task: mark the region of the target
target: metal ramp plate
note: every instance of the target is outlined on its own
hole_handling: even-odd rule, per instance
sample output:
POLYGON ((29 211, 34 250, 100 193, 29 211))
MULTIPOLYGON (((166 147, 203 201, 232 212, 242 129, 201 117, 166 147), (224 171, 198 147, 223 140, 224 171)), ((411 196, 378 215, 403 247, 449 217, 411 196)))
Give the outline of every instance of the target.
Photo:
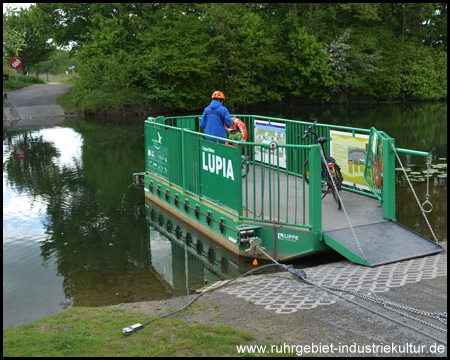
POLYGON ((352 232, 350 228, 328 231, 324 232, 324 240, 326 244, 350 260, 357 263, 367 265, 372 267, 404 260, 438 253, 444 251, 442 247, 424 237, 393 221, 385 221, 383 222, 353 227, 355 232, 361 246, 362 251, 367 261, 364 260, 352 232))

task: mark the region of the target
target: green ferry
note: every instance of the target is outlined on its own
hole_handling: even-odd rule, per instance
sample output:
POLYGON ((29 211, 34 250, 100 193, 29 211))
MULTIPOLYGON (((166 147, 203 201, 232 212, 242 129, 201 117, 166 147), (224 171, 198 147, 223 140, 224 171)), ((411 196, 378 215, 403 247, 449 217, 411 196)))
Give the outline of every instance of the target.
POLYGON ((429 153, 397 148, 394 139, 374 128, 362 129, 252 115, 233 115, 242 133, 245 127, 245 138, 235 137, 226 140, 209 135, 216 142, 205 140, 199 125, 201 116, 149 117, 145 122, 145 172, 133 173, 133 182, 136 187, 143 187, 148 205, 162 209, 182 223, 188 224, 236 256, 268 258, 258 248, 277 261, 284 261, 325 251, 335 250, 353 262, 368 266, 374 266, 437 253, 444 250, 435 239, 429 239, 397 223, 395 213, 395 163, 397 154, 401 152, 429 157, 429 153), (332 178, 338 179, 338 183, 327 181, 332 178), (312 132, 317 136, 305 137, 312 132))

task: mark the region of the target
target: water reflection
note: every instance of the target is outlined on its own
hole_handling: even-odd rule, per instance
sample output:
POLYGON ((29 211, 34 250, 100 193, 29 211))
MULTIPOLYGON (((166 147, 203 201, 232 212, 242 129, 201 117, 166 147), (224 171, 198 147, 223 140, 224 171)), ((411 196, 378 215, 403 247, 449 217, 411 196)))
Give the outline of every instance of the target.
POLYGON ((132 211, 134 203, 144 195, 128 188, 132 172, 144 163, 142 126, 105 125, 79 122, 68 122, 62 127, 16 133, 10 133, 10 138, 3 145, 3 192, 4 286, 3 290, 4 306, 4 328, 37 319, 72 306, 94 306, 167 297, 170 296, 149 271, 148 250, 145 221, 136 221, 132 211), (17 147, 25 149, 26 156, 19 159, 15 156, 17 147))
POLYGON ((151 202, 147 201, 137 209, 140 213, 144 214, 149 224, 149 249, 151 269, 158 275, 173 295, 178 296, 189 294, 202 287, 206 284, 233 278, 250 269, 252 266, 248 260, 240 258, 211 241, 190 225, 173 218, 163 209, 151 202))
MULTIPOLYGON (((133 172, 142 171, 145 164, 143 118, 134 123, 122 124, 121 120, 91 121, 81 120, 66 121, 58 127, 29 131, 11 132, 3 144, 3 302, 4 328, 37 320, 72 306, 98 306, 127 302, 161 299, 190 293, 204 284, 233 277, 247 270, 250 265, 239 261, 225 251, 201 238, 182 224, 178 224, 152 207, 144 207, 144 192, 130 187, 133 172), (137 209, 148 216, 136 217, 137 209)), ((401 105, 350 107, 304 107, 293 114, 286 111, 279 114, 257 112, 263 115, 297 118, 304 120, 315 117, 327 122, 358 127, 369 127, 374 124, 396 139, 397 146, 433 152, 433 158, 446 157, 447 147, 447 134, 446 109, 437 104, 409 107, 401 105)), ((440 241, 447 238, 447 181, 433 177, 430 187, 430 198, 435 209, 428 217, 440 241)), ((397 217, 400 223, 428 237, 426 225, 408 187, 400 186, 397 190, 397 217)), ((322 253, 319 257, 309 257, 297 261, 295 266, 311 266, 323 261, 334 261, 322 253)), ((426 183, 415 183, 414 188, 420 199, 425 200, 426 183)), ((419 164, 422 159, 413 157, 403 160, 409 164, 419 164)))

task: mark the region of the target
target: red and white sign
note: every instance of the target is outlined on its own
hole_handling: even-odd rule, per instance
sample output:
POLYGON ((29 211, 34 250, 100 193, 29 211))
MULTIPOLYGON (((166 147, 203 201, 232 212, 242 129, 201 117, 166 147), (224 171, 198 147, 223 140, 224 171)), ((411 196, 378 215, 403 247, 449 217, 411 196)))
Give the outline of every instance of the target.
POLYGON ((10 61, 11 68, 14 69, 21 69, 22 67, 22 59, 19 57, 12 57, 10 61))
POLYGON ((24 148, 16 148, 14 152, 14 156, 16 160, 24 160, 26 157, 26 149, 24 148))

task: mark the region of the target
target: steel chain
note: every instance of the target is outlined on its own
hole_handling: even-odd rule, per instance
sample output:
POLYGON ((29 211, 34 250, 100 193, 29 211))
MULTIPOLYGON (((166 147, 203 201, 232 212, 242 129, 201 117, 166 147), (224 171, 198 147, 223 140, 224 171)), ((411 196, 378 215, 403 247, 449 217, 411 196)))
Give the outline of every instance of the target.
POLYGON ((426 196, 426 200, 421 206, 424 212, 428 213, 432 211, 433 207, 433 206, 429 200, 429 182, 431 166, 431 155, 427 160, 427 187, 426 196), (425 204, 428 204, 432 207, 428 210, 425 210, 424 207, 425 204))
POLYGON ((395 309, 399 309, 436 320, 446 325, 447 323, 447 313, 432 313, 410 307, 404 305, 398 304, 394 302, 380 298, 376 294, 372 292, 373 296, 363 294, 358 291, 335 287, 323 285, 318 286, 334 291, 345 292, 374 303, 375 304, 381 305, 388 310, 416 321, 431 327, 442 332, 447 333, 446 329, 442 328, 418 318, 409 315, 401 312, 395 309))
MULTIPOLYGON (((340 196, 340 192, 338 190, 333 177, 331 175, 330 170, 327 166, 326 168, 329 176, 332 181, 332 185, 334 188, 337 195, 338 199, 342 206, 342 210, 343 210, 350 227, 351 230, 357 245, 363 259, 367 262, 367 258, 365 256, 355 232, 353 227, 351 223, 343 202, 340 196)), ((326 165, 326 161, 324 153, 322 149, 323 148, 320 148, 322 159, 326 165)))
POLYGON ((391 147, 392 147, 406 178, 413 194, 418 204, 423 216, 424 217, 436 243, 439 244, 438 240, 430 224, 423 208, 421 205, 417 195, 412 185, 404 167, 396 150, 394 144, 390 141, 391 147))

